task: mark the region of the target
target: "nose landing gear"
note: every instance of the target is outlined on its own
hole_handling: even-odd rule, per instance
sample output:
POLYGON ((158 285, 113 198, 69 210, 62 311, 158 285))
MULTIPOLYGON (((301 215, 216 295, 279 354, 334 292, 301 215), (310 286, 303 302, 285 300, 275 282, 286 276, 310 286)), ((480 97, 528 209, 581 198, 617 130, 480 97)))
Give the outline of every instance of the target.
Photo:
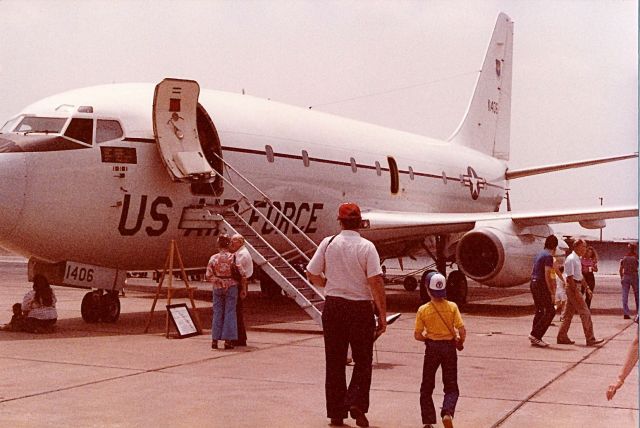
POLYGON ((81 304, 81 312, 83 320, 88 323, 95 323, 100 321, 109 323, 113 323, 117 321, 119 317, 121 308, 118 295, 118 291, 110 290, 108 291, 100 289, 86 293, 81 304))

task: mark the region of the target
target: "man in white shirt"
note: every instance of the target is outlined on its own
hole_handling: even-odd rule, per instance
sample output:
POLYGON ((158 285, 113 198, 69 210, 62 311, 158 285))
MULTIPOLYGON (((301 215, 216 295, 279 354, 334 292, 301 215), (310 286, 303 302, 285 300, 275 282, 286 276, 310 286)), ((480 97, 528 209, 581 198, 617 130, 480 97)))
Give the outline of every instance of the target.
MULTIPOLYGON (((246 275, 247 282, 253 273, 253 262, 250 253, 244 245, 245 240, 243 236, 239 234, 234 234, 231 238, 230 250, 234 254, 237 264, 241 266, 246 275)), ((243 299, 239 298, 237 301, 236 311, 237 321, 238 339, 232 343, 237 346, 246 346, 247 336, 243 316, 243 299)))
POLYGON ((369 423, 365 415, 369 407, 369 394, 371 381, 373 346, 374 339, 386 330, 386 301, 379 256, 372 242, 362 238, 358 232, 362 221, 359 207, 354 203, 344 203, 339 206, 338 217, 342 231, 336 236, 324 238, 307 267, 307 276, 315 286, 326 286, 326 300, 322 315, 326 363, 325 393, 327 409, 327 417, 331 419, 331 425, 342 426, 348 412, 359 427, 368 427, 369 423), (351 346, 354 365, 353 373, 348 389, 346 383, 345 363, 349 345, 351 346), (378 321, 377 332, 373 306, 377 309, 378 321))
POLYGON ((575 342, 568 337, 568 333, 574 313, 578 313, 580 315, 587 346, 594 346, 603 342, 603 339, 596 339, 594 335, 592 320, 590 311, 585 302, 580 292, 581 282, 583 281, 582 268, 580 257, 586 252, 586 241, 579 239, 574 242, 574 251, 565 259, 564 272, 566 279, 566 288, 567 300, 566 307, 563 314, 564 318, 558 332, 557 339, 557 344, 574 344, 575 342))

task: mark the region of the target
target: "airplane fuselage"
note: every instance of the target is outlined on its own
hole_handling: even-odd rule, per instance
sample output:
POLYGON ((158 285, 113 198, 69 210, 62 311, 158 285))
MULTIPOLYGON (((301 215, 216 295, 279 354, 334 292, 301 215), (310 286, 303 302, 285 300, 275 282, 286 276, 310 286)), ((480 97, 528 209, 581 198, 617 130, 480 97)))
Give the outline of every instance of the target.
MULTIPOLYGON (((52 262, 68 260, 129 270, 159 268, 164 264, 170 239, 177 241, 187 266, 201 267, 215 250, 215 229, 182 229, 178 228, 183 208, 196 204, 214 205, 238 199, 239 195, 227 185, 220 195, 193 193, 190 183, 173 181, 163 166, 152 129, 151 114, 152 85, 114 86, 74 91, 66 102, 63 94, 48 103, 94 106, 95 114, 83 114, 85 118, 109 117, 120 120, 125 137, 76 150, 0 154, 4 194, 12 194, 12 202, 3 208, 4 223, 0 228, 0 244, 19 253, 52 262)), ((365 209, 431 212, 492 212, 498 208, 505 194, 505 162, 464 147, 416 135, 246 96, 203 90, 199 101, 215 125, 220 141, 223 158, 269 196, 280 209, 316 242, 337 231, 336 208, 342 201, 356 201, 365 209), (393 192, 394 162, 397 167, 397 192, 393 192)), ((282 241, 263 220, 247 214, 248 221, 277 247, 282 241)), ((298 237, 276 212, 263 204, 263 211, 272 222, 295 241, 298 237)), ((248 197, 260 205, 260 196, 248 193, 248 197)), ((26 108, 24 113, 41 114, 36 110, 26 108)))

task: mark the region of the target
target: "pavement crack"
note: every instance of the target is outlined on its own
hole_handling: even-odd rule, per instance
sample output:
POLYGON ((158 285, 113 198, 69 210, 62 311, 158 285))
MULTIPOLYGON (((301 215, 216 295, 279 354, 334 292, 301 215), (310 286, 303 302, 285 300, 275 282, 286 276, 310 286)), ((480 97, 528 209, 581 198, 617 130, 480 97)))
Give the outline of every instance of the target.
POLYGON ((584 362, 611 341, 622 333, 632 325, 630 324, 625 327, 617 333, 609 338, 600 346, 595 348, 584 356, 579 360, 568 367, 562 372, 547 382, 524 399, 499 420, 490 427, 492 428, 496 428, 500 426, 505 422, 516 412, 526 404, 530 402, 535 402, 532 399, 551 385, 584 362))

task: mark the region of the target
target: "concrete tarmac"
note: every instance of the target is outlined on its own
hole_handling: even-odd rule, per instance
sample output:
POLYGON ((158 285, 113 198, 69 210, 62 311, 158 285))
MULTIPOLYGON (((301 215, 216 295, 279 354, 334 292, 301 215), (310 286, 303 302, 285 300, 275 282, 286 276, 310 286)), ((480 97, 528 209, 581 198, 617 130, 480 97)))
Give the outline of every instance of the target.
MULTIPOLYGON (((121 298, 122 314, 117 324, 85 324, 80 317, 80 302, 86 290, 55 287, 59 316, 57 331, 51 334, 0 332, 0 426, 25 427, 327 427, 324 393, 324 346, 320 330, 289 298, 264 299, 254 286, 245 306, 250 346, 229 351, 210 349, 211 304, 206 292, 199 292, 198 313, 205 327, 205 334, 185 339, 165 339, 165 300, 159 300, 149 334, 143 333, 154 295, 141 289, 155 290, 153 282, 140 281, 121 298)), ((616 378, 636 326, 622 317, 619 280, 614 276, 599 276, 592 310, 596 335, 606 339, 602 348, 585 347, 579 317, 574 317, 570 333, 577 345, 555 345, 558 317, 545 338, 553 345, 547 349, 533 348, 527 339, 533 315, 532 299, 527 286, 503 290, 470 284, 470 302, 462 312, 469 336, 458 360, 460 396, 454 423, 456 427, 638 427, 638 374, 635 368, 612 402, 605 399, 606 386, 616 378)), ((403 314, 376 343, 369 419, 372 427, 421 427, 419 401, 423 348, 412 336, 418 292, 405 292, 399 285, 388 288, 388 310, 403 314)), ((26 264, 19 258, 4 257, 0 263, 0 321, 9 322, 12 303, 20 301, 31 285, 26 281, 26 264)), ((437 408, 442 401, 442 385, 438 375, 434 397, 437 408)), ((347 426, 355 427, 355 421, 347 419, 347 426)))

